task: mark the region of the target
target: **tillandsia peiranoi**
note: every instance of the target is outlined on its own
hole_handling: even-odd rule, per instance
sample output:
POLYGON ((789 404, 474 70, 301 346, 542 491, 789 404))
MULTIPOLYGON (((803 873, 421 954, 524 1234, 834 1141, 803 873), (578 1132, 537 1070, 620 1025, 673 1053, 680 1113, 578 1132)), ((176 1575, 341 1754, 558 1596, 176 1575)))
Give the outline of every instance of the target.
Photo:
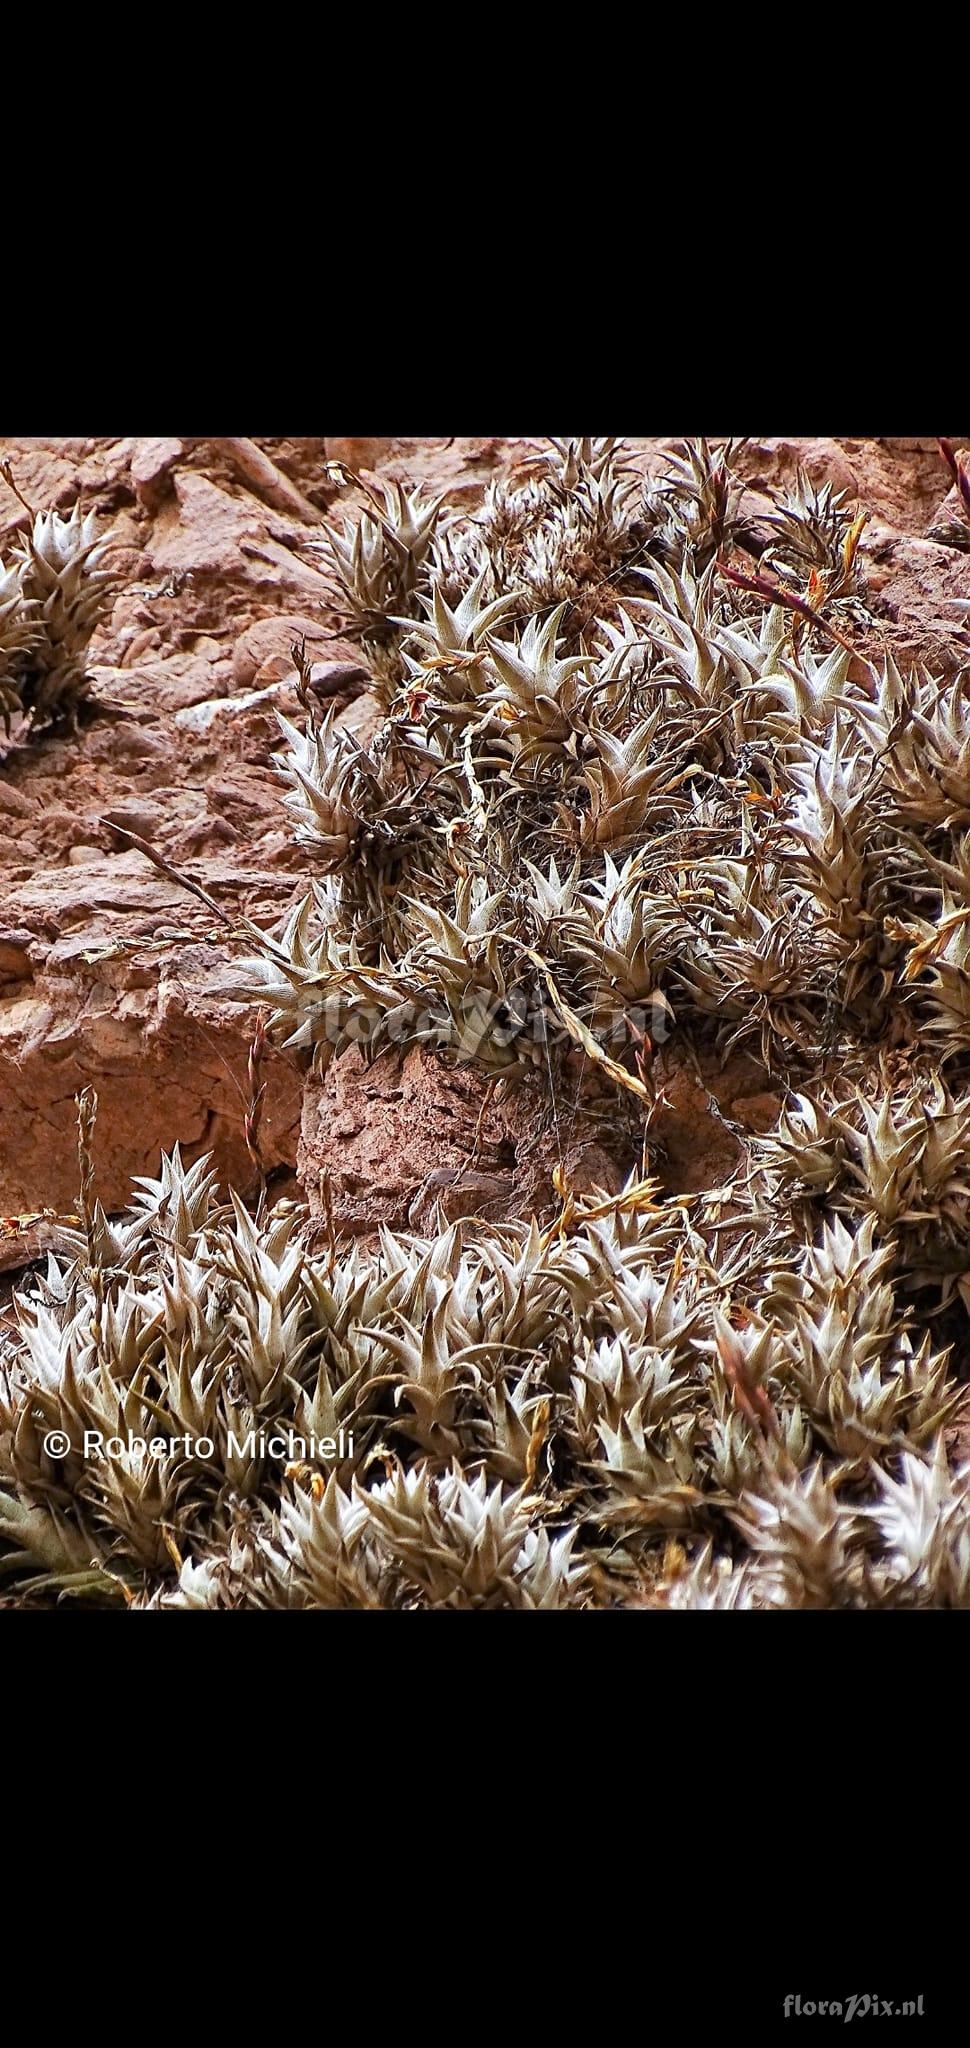
MULTIPOLYGON (((8 567, 0 563, 0 715, 9 734, 12 715, 23 714, 32 726, 44 726, 75 718, 91 687, 86 662, 91 638, 118 583, 103 562, 109 543, 97 534, 95 512, 82 513, 78 504, 67 519, 55 512, 31 514, 30 524, 15 544, 8 567)), ((4 471, 6 481, 13 483, 8 469, 4 471)))
POLYGON ((207 1160, 186 1169, 176 1151, 114 1223, 87 1198, 75 1256, 55 1259, 17 1297, 17 1326, 0 1343, 0 1535, 7 1596, 29 1604, 71 1599, 154 1608, 580 1607, 634 1600, 678 1606, 966 1605, 970 1599, 970 1468, 950 1477, 941 1438, 953 1391, 942 1388, 946 1357, 916 1339, 894 1285, 892 1249, 877 1248, 872 1217, 856 1230, 841 1221, 779 1265, 771 1244, 732 1281, 683 1203, 661 1199, 655 1182, 569 1200, 554 1225, 461 1221, 426 1237, 381 1231, 377 1244, 308 1245, 299 1206, 285 1202, 252 1218, 238 1198, 220 1202, 207 1160))
MULTIPOLYGON (((365 746, 304 697, 305 722, 283 721, 279 771, 308 883, 278 934, 246 928, 238 994, 269 1006, 271 1031, 323 1067, 355 1046, 369 1059, 393 1045, 472 1064, 486 1085, 545 1089, 550 1119, 569 1121, 591 1082, 631 1120, 641 1164, 622 1190, 577 1194, 559 1169, 544 1212, 499 1223, 474 1218, 318 1248, 300 1210, 219 1203, 208 1168, 171 1158, 120 1221, 89 1210, 76 1255, 23 1290, 0 1381, 0 1530, 17 1599, 112 1598, 138 1606, 579 1607, 632 1601, 679 1608, 970 1604, 970 1468, 950 1471, 944 1433, 955 1419, 970 1283, 970 703, 966 676, 933 677, 852 651, 868 618, 860 507, 798 473, 754 534, 742 516, 745 448, 699 440, 674 448, 660 477, 612 438, 558 437, 459 510, 401 482, 369 488, 366 508, 322 543, 337 602, 371 672, 383 722, 365 746), (737 1161, 724 1182, 683 1195, 664 1145, 664 1085, 679 1064, 743 1054, 776 1104, 768 1128, 729 1131, 737 1161), (98 1442, 120 1434, 132 1446, 107 1465, 98 1442)), ((30 626, 8 575, 0 590, 0 630, 24 662, 30 626)))

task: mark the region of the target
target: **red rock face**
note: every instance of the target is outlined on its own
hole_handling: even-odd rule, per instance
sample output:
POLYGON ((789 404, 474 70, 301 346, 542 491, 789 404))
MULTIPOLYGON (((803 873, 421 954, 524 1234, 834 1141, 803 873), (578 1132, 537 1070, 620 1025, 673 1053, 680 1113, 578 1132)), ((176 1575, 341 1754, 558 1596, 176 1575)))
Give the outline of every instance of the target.
MULTIPOLYGON (((258 1179, 245 1143, 246 1069, 256 1014, 230 1001, 233 951, 216 916, 133 850, 123 831, 137 833, 210 893, 225 913, 273 926, 302 890, 303 868, 278 797, 276 711, 297 714, 292 646, 303 639, 322 688, 338 669, 343 719, 364 738, 379 715, 353 678, 358 651, 344 639, 308 544, 320 530, 264 502, 221 450, 170 440, 7 440, 0 445, 25 496, 38 508, 95 507, 112 534, 122 590, 91 646, 96 697, 109 707, 76 734, 12 735, 0 773, 0 1212, 71 1208, 77 1192, 74 1095, 87 1084, 98 1089, 97 1191, 109 1209, 127 1202, 131 1175, 155 1171, 160 1150, 179 1141, 189 1158, 211 1148, 223 1178, 248 1191, 258 1179)), ((298 1161, 315 1209, 325 1169, 338 1219, 360 1231, 474 1208, 489 1216, 548 1209, 561 1133, 536 1135, 537 1095, 528 1089, 490 1108, 479 1130, 484 1083, 471 1068, 450 1072, 426 1054, 390 1055, 369 1070, 349 1051, 319 1080, 282 1053, 267 1053, 261 1139, 263 1171, 284 1176, 298 1161)), ((743 458, 752 507, 802 461, 816 481, 831 480, 872 512, 861 549, 875 625, 864 646, 951 672, 966 661, 970 563, 950 479, 933 442, 754 440, 743 458)), ((336 453, 353 467, 433 482, 468 507, 500 469, 529 461, 534 444, 495 440, 325 442, 265 441, 259 447, 312 506, 333 500, 324 465, 336 453)), ((668 1056, 669 1104, 657 1130, 681 1186, 717 1185, 733 1159, 730 1129, 764 1113, 757 1075, 739 1076, 730 1103, 711 1075, 677 1077, 677 1054, 668 1056)), ((586 1100, 562 1151, 575 1184, 614 1187, 633 1161, 626 1143, 586 1100)), ((27 517, 16 497, 0 483, 0 553, 27 517)), ((646 470, 658 466, 660 443, 634 442, 646 470)), ((336 516, 351 515, 359 501, 351 490, 334 501, 336 516)))
POLYGON ((615 1110, 607 1127, 588 1093, 578 1114, 564 1103, 557 1126, 548 1121, 545 1086, 530 1079, 506 1095, 500 1090, 489 1100, 479 1071, 470 1065, 450 1066, 416 1046, 402 1053, 392 1048, 368 1066, 355 1048, 334 1059, 324 1077, 308 1076, 304 1094, 298 1170, 314 1218, 326 1215, 325 1181, 334 1218, 345 1229, 368 1235, 382 1222, 392 1228, 432 1228, 437 1207, 448 1221, 474 1213, 497 1221, 510 1216, 545 1215, 558 1204, 551 1175, 561 1159, 570 1186, 578 1193, 597 1187, 616 1193, 636 1160, 634 1147, 620 1139, 615 1110))

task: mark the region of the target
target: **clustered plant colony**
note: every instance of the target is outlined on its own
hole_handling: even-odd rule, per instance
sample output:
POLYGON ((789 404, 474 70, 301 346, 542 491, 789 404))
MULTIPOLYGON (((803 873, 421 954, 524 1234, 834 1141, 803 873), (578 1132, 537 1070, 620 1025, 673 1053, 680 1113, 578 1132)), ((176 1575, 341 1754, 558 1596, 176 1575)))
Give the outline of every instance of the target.
POLYGON ((641 1159, 622 1194, 577 1195, 560 1171, 549 1214, 497 1224, 467 1218, 426 1236, 381 1232, 377 1244, 309 1239, 301 1211, 220 1203, 205 1161, 185 1170, 176 1152, 116 1223, 90 1201, 88 1142, 76 1260, 27 1283, 0 1375, 0 1527, 18 1600, 73 1594, 149 1607, 796 1607, 970 1604, 970 1468, 950 1472, 942 1432, 956 1409, 970 1291, 970 685, 852 656, 868 623, 856 556, 861 523, 840 497, 801 478, 754 534, 740 523, 734 452, 692 443, 648 484, 613 440, 557 440, 526 477, 495 483, 474 515, 390 484, 323 543, 338 600, 380 694, 385 722, 365 749, 307 706, 304 729, 284 722, 286 801, 308 863, 308 896, 276 940, 250 930, 240 986, 271 1009, 271 1030, 318 1061, 419 1040, 435 1060, 474 1059, 493 1091, 540 1079, 562 1140, 594 1075, 641 1159), (685 1199, 651 1179, 658 1091, 645 1016, 690 1047, 751 1050, 786 1104, 773 1131, 750 1138, 730 1183, 685 1199), (164 1440, 169 1454, 85 1458, 85 1431, 164 1440), (272 1456, 259 1447, 270 1429, 313 1443, 345 1433, 336 1460, 272 1456), (54 1462, 41 1443, 61 1429, 73 1448, 54 1462))
MULTIPOLYGON (((90 640, 115 583, 103 564, 107 543, 96 538, 94 513, 83 516, 77 506, 69 518, 63 519, 55 512, 32 515, 29 529, 16 544, 9 568, 0 560, 0 714, 9 735, 12 715, 22 715, 32 727, 76 720, 90 693, 86 662, 90 640)), ((4 472, 5 481, 15 488, 8 470, 4 472)))

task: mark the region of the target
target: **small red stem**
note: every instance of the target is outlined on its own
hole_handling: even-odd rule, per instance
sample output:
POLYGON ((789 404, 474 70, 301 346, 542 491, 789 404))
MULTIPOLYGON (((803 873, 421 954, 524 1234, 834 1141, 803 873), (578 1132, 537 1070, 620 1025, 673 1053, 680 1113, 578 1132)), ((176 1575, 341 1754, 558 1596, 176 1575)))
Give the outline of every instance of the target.
POLYGON ((832 639, 852 654, 856 654, 857 650, 852 643, 828 623, 823 617, 801 598, 781 586, 773 584, 766 578, 758 576, 748 576, 719 562, 717 567, 724 578, 734 585, 759 596, 772 603, 793 611, 818 627, 832 639))

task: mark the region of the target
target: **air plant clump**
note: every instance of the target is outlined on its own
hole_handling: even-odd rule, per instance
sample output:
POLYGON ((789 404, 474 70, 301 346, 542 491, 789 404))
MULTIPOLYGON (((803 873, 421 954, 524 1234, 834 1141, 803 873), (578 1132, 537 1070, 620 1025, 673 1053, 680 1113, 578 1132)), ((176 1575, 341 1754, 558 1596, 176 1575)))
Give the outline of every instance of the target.
POLYGON ((648 501, 653 518, 658 518, 658 530, 653 543, 655 549, 676 566, 688 551, 698 567, 703 568, 718 554, 736 526, 740 488, 732 466, 736 446, 730 440, 714 455, 705 436, 671 453, 664 474, 648 501))
POLYGON ((427 1237, 382 1231, 374 1247, 353 1240, 312 1251, 294 1203, 251 1217, 237 1197, 220 1202, 207 1160, 186 1169, 175 1151, 116 1222, 86 1195, 75 1244, 22 1291, 0 1352, 0 1542, 11 1596, 29 1604, 71 1599, 154 1608, 575 1608, 633 1600, 676 1606, 830 1606, 969 1603, 968 1471, 950 1477, 942 1448, 941 1361, 909 1342, 869 1226, 839 1226, 781 1271, 760 1267, 758 1306, 747 1311, 680 1203, 659 1201, 656 1183, 632 1183, 618 1196, 571 1198, 552 1227, 462 1221, 427 1237))
POLYGON ((373 489, 366 486, 369 506, 356 523, 330 527, 322 540, 314 544, 332 581, 338 601, 348 614, 348 629, 359 641, 377 680, 390 690, 399 678, 400 613, 413 616, 421 590, 428 587, 428 558, 441 509, 441 500, 429 497, 419 487, 410 492, 395 483, 384 483, 373 489))
POLYGON ((857 507, 799 475, 766 516, 752 575, 741 512, 743 450, 696 440, 649 480, 617 440, 560 436, 460 512, 398 483, 324 541, 336 602, 373 676, 383 722, 365 745, 303 695, 304 720, 282 722, 279 773, 307 884, 279 932, 243 928, 237 994, 266 1006, 270 1033, 314 1064, 410 1046, 479 1074, 483 1099, 527 1085, 559 1161, 538 1214, 496 1223, 477 1218, 319 1245, 299 1209, 218 1201, 210 1171, 173 1158, 114 1223, 86 1195, 76 1251, 22 1291, 0 1371, 0 1534, 18 1599, 76 1596, 153 1607, 842 1607, 970 1604, 969 1472, 946 1462, 970 1280, 970 711, 965 677, 939 679, 861 658, 846 635, 867 620, 857 507), (666 1066, 741 1052, 781 1103, 771 1128, 745 1137, 725 1184, 684 1194, 662 1140, 666 1066), (640 1162, 619 1192, 570 1186, 563 1137, 591 1102, 640 1162), (98 1437, 125 1440, 106 1462, 98 1437))
MULTIPOLYGON (((695 1048, 753 1053, 787 1097, 775 1131, 748 1144, 748 1173, 730 1189, 736 1235, 750 1222, 789 1269, 789 1294, 767 1260, 759 1295, 749 1273, 733 1346, 745 1355, 757 1330, 766 1416, 744 1390, 754 1362, 727 1370, 723 1341, 696 1369, 714 1411, 703 1431, 676 1375, 677 1412, 652 1412, 653 1380, 618 1407, 610 1388, 633 1388, 625 1336, 597 1342, 574 1375, 569 1441, 605 1489, 593 1521, 693 1528, 697 1492, 714 1483, 734 1501, 766 1480, 788 1486, 818 1458, 838 1460, 837 1495, 870 1486, 869 1461, 924 1454, 954 1413, 949 1360, 919 1316, 970 1300, 970 1201, 960 1160, 970 1112, 970 730, 965 677, 943 682, 855 656, 842 628, 865 620, 858 507, 800 473, 766 520, 756 576, 735 572, 741 486, 733 448, 686 443, 660 479, 644 484, 618 442, 554 440, 546 458, 492 485, 479 512, 453 516, 430 544, 428 587, 396 615, 402 673, 365 773, 353 771, 352 868, 330 871, 325 924, 312 890, 277 952, 264 942, 245 991, 270 1000, 277 1028, 324 1063, 353 1041, 372 1054, 391 1042, 416 1042, 513 1086, 529 1070, 546 1076, 551 1107, 573 1114, 590 1070, 622 1100, 651 1157, 649 1046, 672 1036, 695 1048), (878 1335, 853 1316, 834 1268, 817 1298, 799 1264, 838 1230, 853 1231, 878 1268, 867 1311, 884 1315, 878 1335), (899 1049, 894 1072, 881 1065, 885 1041, 899 1049)), ((324 796, 347 767, 339 741, 327 735, 317 779, 324 796)), ((506 1390, 489 1401, 513 1436, 526 1425, 506 1390)), ((298 744, 290 733, 284 775, 298 772, 298 744)))
POLYGON ((815 488, 803 470, 798 471, 793 489, 779 495, 774 511, 766 517, 772 531, 772 539, 761 558, 763 566, 773 569, 787 586, 805 586, 805 597, 814 609, 854 595, 858 587, 857 549, 865 518, 855 512, 845 492, 836 492, 829 483, 815 488))
POLYGON ((33 515, 31 525, 15 546, 8 567, 0 563, 0 713, 9 734, 11 717, 21 713, 33 727, 47 725, 76 716, 91 687, 86 665, 89 643, 117 583, 103 565, 107 542, 97 537, 94 512, 83 515, 78 505, 66 520, 55 512, 33 515))

